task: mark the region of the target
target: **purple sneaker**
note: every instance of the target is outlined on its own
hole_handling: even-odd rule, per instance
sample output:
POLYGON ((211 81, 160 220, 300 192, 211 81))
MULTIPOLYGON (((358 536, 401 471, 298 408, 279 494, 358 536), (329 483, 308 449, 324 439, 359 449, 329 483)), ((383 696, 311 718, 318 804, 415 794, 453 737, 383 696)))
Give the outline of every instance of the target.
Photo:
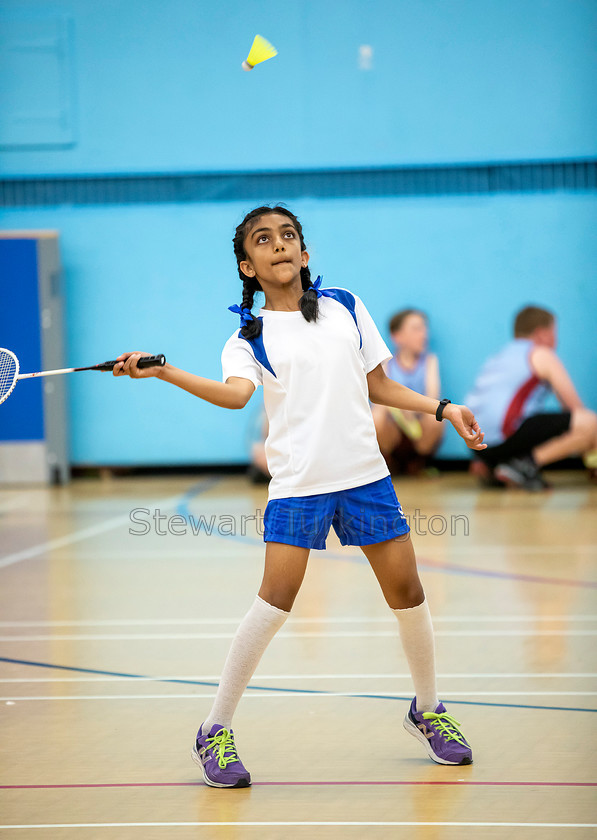
POLYGON ((202 732, 202 726, 199 731, 191 754, 194 761, 202 766, 204 780, 208 786, 223 788, 236 788, 247 787, 251 785, 251 778, 238 756, 234 742, 233 732, 215 723, 208 735, 202 732))
POLYGON ((459 728, 460 724, 448 714, 442 703, 437 706, 434 712, 416 712, 416 698, 414 698, 403 724, 405 729, 424 745, 432 760, 438 763, 446 765, 468 765, 473 763, 471 748, 464 737, 459 728))

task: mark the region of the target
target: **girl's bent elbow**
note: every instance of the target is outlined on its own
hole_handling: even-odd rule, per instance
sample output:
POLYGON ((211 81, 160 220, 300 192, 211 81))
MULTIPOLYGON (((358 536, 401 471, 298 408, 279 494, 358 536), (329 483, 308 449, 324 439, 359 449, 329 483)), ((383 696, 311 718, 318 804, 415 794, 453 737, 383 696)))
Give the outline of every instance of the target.
POLYGON ((234 410, 239 410, 243 409, 246 405, 248 401, 249 397, 242 395, 234 395, 233 399, 225 406, 234 410))
POLYGON ((222 403, 226 407, 239 410, 245 407, 255 389, 255 385, 241 378, 227 379, 225 385, 226 389, 226 401, 222 403))

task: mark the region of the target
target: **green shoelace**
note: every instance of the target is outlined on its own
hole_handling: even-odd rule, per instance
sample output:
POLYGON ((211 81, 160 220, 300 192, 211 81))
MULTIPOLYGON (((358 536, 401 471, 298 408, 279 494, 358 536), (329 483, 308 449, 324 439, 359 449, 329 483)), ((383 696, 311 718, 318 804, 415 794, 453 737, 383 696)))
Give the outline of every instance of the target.
POLYGON ((446 741, 454 740, 464 746, 469 746, 458 728, 460 723, 447 713, 443 713, 439 714, 427 712, 422 715, 425 720, 429 720, 432 725, 438 728, 440 733, 444 736, 446 741))
POLYGON ((218 760, 218 764, 220 768, 225 769, 228 763, 239 761, 234 742, 232 732, 222 727, 212 738, 206 739, 206 742, 213 751, 218 760))

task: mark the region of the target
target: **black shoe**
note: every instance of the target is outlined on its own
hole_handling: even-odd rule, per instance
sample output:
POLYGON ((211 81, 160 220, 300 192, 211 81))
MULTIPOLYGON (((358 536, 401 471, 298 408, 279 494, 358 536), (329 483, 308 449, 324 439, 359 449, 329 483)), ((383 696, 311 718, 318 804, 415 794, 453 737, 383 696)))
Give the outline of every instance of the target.
POLYGON ((495 470, 491 470, 486 477, 480 477, 480 482, 482 486, 489 488, 499 488, 503 489, 507 486, 506 482, 502 481, 496 474, 495 470))
POLYGON ((499 480, 510 486, 516 486, 529 491, 538 491, 550 488, 550 486, 542 476, 535 463, 531 455, 518 458, 513 458, 504 463, 497 465, 494 471, 495 477, 499 480))
POLYGON ((252 464, 247 468, 247 476, 252 484, 268 484, 270 480, 270 476, 262 472, 259 468, 252 464))
POLYGON ((475 459, 470 463, 469 472, 470 474, 476 476, 479 480, 481 486, 489 488, 500 488, 504 489, 507 485, 496 476, 494 468, 485 463, 479 459, 475 459))

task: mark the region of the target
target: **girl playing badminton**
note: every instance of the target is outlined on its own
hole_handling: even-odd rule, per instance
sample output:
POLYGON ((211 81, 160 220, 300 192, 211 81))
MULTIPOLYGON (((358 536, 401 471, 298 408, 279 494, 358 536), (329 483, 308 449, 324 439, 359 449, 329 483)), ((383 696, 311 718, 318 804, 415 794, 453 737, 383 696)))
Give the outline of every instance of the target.
POLYGON ((173 367, 138 369, 139 352, 121 354, 113 375, 137 378, 156 376, 220 407, 243 408, 261 383, 269 425, 266 452, 271 479, 264 518, 265 568, 260 591, 237 631, 227 657, 212 710, 199 729, 192 753, 203 769, 204 782, 215 787, 246 787, 252 782, 236 751, 231 723, 235 709, 269 642, 287 619, 304 577, 310 549, 324 549, 331 525, 343 545, 358 545, 369 561, 391 610, 395 614, 416 692, 403 726, 422 743, 435 763, 456 765, 472 763, 472 752, 456 721, 439 701, 436 690, 433 631, 428 607, 418 573, 408 525, 394 491, 389 472, 378 446, 369 402, 447 418, 471 449, 484 449, 483 436, 469 408, 423 396, 387 378, 381 365, 392 357, 364 304, 357 296, 342 288, 320 288, 321 279, 312 284, 302 228, 295 216, 282 206, 253 209, 235 231, 234 246, 242 288, 242 303, 228 308, 240 314, 241 326, 227 341, 222 352, 223 382, 203 378, 173 367), (262 290, 266 301, 256 317, 252 312, 254 293, 262 290))

